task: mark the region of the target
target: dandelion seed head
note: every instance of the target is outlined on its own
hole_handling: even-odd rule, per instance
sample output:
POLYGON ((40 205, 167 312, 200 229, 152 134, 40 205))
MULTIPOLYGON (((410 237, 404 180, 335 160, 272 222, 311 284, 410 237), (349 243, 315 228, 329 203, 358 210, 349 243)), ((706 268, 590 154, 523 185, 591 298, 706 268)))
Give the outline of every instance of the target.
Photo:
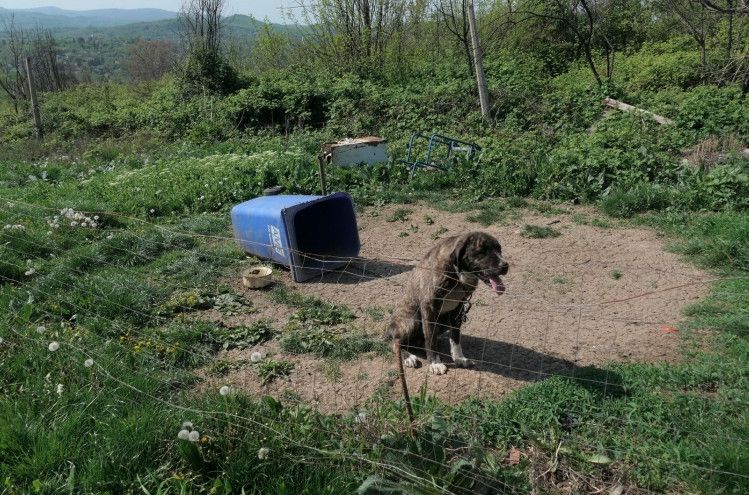
POLYGON ((34 268, 29 268, 25 273, 26 276, 30 276, 37 272, 36 271, 34 268))
POLYGON ((60 346, 58 342, 54 341, 48 345, 48 349, 50 352, 54 352, 58 350, 60 346))
POLYGON ((186 422, 183 422, 182 427, 184 429, 192 429, 193 427, 193 423, 188 421, 184 421, 186 422))
POLYGON ((256 363, 264 359, 265 355, 262 353, 257 351, 252 353, 250 357, 251 361, 251 362, 256 363))
POLYGON ((36 332, 40 334, 44 332, 46 329, 45 327, 40 325, 36 327, 36 332))
POLYGON ((190 432, 189 431, 185 429, 181 429, 177 435, 178 439, 183 440, 188 440, 190 432))
POLYGON ((225 396, 229 395, 230 389, 227 385, 225 385, 221 387, 219 391, 220 395, 225 396))
POLYGON ((270 451, 270 449, 266 447, 261 447, 257 453, 258 459, 263 460, 267 459, 270 451))
POLYGON ((84 361, 84 366, 87 368, 89 368, 93 366, 94 362, 95 361, 91 358, 89 358, 84 361))
POLYGON ((367 420, 367 413, 362 411, 357 414, 355 418, 355 422, 360 423, 365 423, 367 420))
POLYGON ((56 391, 56 393, 60 396, 62 395, 64 387, 63 388, 63 384, 57 384, 56 391))
POLYGON ((188 440, 192 442, 196 442, 200 439, 200 435, 198 431, 194 430, 192 431, 190 431, 188 435, 188 440))

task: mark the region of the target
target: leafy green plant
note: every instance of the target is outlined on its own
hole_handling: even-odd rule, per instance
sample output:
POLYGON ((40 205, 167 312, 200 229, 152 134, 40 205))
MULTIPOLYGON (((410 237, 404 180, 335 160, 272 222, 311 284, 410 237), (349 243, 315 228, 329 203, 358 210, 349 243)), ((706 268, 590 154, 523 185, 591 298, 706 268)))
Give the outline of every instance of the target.
POLYGON ((256 371, 261 380, 264 385, 270 383, 276 379, 289 376, 294 369, 295 365, 293 362, 283 360, 265 359, 253 364, 256 371))
POLYGON ((413 211, 408 208, 397 208, 386 220, 389 222, 405 222, 410 219, 410 215, 413 211))
POLYGON ((223 341, 222 345, 224 349, 228 349, 237 348, 241 349, 254 346, 272 339, 275 334, 275 332, 270 323, 270 320, 262 319, 248 326, 243 326, 223 329, 219 334, 218 338, 223 341))
POLYGON ((379 352, 386 352, 386 346, 384 341, 380 339, 375 339, 362 334, 346 332, 330 328, 309 326, 302 328, 294 328, 283 332, 279 340, 282 350, 292 354, 305 354, 309 353, 322 357, 347 360, 353 359, 361 354, 374 351, 379 352))
POLYGON ((231 316, 252 311, 251 303, 235 293, 226 292, 218 295, 213 299, 213 308, 228 316, 231 316))

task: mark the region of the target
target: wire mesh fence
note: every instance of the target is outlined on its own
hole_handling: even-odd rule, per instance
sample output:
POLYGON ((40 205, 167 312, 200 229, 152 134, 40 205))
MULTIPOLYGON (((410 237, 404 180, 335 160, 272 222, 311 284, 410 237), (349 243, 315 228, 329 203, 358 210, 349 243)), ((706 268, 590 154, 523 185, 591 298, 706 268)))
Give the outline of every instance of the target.
MULTIPOLYGON (((462 334, 463 348, 473 367, 455 367, 443 340, 435 351, 449 369, 446 375, 431 374, 428 365, 405 370, 384 339, 392 306, 402 297, 413 268, 425 269, 420 259, 430 242, 377 252, 346 259, 344 267, 302 284, 292 284, 280 273, 268 290, 251 291, 241 286, 238 267, 246 263, 231 237, 108 212, 72 212, 2 197, 3 213, 14 218, 0 233, 4 256, 0 268, 4 314, 0 359, 10 366, 20 359, 34 359, 33 370, 45 378, 24 384, 15 375, 4 382, 8 400, 32 386, 49 387, 42 413, 64 417, 89 405, 76 401, 61 401, 69 389, 99 389, 90 401, 152 401, 191 424, 174 423, 169 445, 185 450, 186 463, 210 464, 219 436, 239 444, 250 434, 262 438, 251 462, 326 469, 343 464, 360 474, 363 491, 396 487, 405 493, 523 493, 534 490, 603 493, 644 493, 663 489, 652 472, 678 477, 692 471, 729 477, 739 489, 749 484, 749 475, 738 465, 693 454, 639 451, 637 445, 663 444, 665 450, 675 438, 696 447, 716 433, 699 429, 699 422, 678 417, 679 400, 697 400, 712 404, 708 418, 746 414, 747 394, 726 394, 702 386, 711 382, 694 377, 699 387, 678 393, 684 379, 674 379, 673 387, 648 383, 654 367, 679 365, 687 358, 683 346, 699 347, 707 341, 699 331, 680 339, 681 308, 704 298, 713 283, 748 279, 715 275, 685 265, 635 258, 615 266, 626 274, 627 283, 612 290, 618 281, 605 245, 595 258, 588 250, 577 256, 541 248, 528 253, 504 246, 511 269, 502 298, 478 288, 462 334), (326 442, 300 438, 278 421, 294 422, 304 413, 328 418, 307 425, 326 442), (502 419, 497 411, 523 401, 532 404, 524 421, 502 419), (665 401, 672 409, 641 414, 644 393, 665 401), (551 383, 540 391, 526 392, 531 383, 551 383), (245 399, 262 403, 247 413, 245 399), (139 369, 157 370, 141 381, 139 369), (188 369, 193 379, 175 379, 188 369), (292 412, 280 419, 277 407, 292 412), (196 401, 197 396, 211 396, 210 402, 196 401), (123 391, 113 397, 105 389, 123 391)), ((407 349, 424 362, 426 349, 412 346, 407 349)), ((320 260, 320 253, 301 253, 301 259, 320 260)), ((730 438, 732 445, 746 446, 746 439, 730 438)))

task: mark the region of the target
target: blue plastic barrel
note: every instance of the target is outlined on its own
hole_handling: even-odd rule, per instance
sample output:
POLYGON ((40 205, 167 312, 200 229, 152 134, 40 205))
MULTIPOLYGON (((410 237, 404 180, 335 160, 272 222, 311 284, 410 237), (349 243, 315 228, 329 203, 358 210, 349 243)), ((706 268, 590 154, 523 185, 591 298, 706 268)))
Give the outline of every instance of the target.
POLYGON ((300 282, 321 276, 323 272, 342 267, 359 254, 360 243, 353 202, 347 193, 336 193, 325 196, 289 195, 261 196, 232 207, 231 214, 234 235, 242 249, 251 254, 290 267, 293 281, 300 282))

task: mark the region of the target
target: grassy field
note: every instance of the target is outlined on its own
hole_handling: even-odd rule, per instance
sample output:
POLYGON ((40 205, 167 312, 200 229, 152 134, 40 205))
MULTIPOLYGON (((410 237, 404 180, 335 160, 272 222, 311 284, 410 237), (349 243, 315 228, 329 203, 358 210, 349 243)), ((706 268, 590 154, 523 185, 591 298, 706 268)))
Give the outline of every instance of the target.
MULTIPOLYGON (((551 378, 528 386, 500 401, 471 400, 452 407, 413 390, 418 434, 410 438, 402 402, 374 396, 364 411, 326 416, 296 401, 248 397, 234 390, 196 392, 197 369, 208 364, 219 349, 248 347, 264 339, 279 339, 285 348, 326 355, 324 325, 349 319, 348 309, 297 296, 282 287, 276 300, 299 311, 299 326, 280 335, 265 328, 222 328, 193 316, 201 310, 252 311, 252 305, 220 281, 249 262, 227 236, 229 206, 278 182, 293 191, 314 191, 318 184, 304 145, 285 148, 248 142, 222 151, 186 147, 134 153, 123 151, 29 161, 7 159, 0 173, 0 392, 0 485, 5 493, 349 493, 361 486, 361 493, 525 493, 532 489, 554 492, 566 484, 583 493, 601 487, 664 492, 746 493, 749 469, 749 374, 746 365, 749 359, 749 216, 745 213, 648 213, 624 222, 653 227, 668 237, 673 250, 719 277, 707 299, 689 308, 681 333, 685 358, 678 364, 618 364, 551 378), (314 321, 323 334, 306 335, 307 321, 314 321)), ((436 197, 426 189, 399 181, 396 169, 354 175, 346 171, 331 178, 332 184, 346 184, 361 206, 436 197), (378 174, 396 178, 383 190, 378 174)), ((490 224, 504 213, 503 203, 521 209, 530 207, 525 200, 490 198, 463 209, 490 224)), ((349 357, 376 349, 379 343, 363 342, 352 335, 333 348, 349 357)), ((288 363, 269 361, 256 369, 267 380, 279 379, 293 370, 288 363)), ((553 229, 527 225, 528 237, 555 236, 553 229)), ((461 200, 458 192, 442 191, 439 196, 461 200)), ((621 203, 603 208, 616 216, 621 203)))

